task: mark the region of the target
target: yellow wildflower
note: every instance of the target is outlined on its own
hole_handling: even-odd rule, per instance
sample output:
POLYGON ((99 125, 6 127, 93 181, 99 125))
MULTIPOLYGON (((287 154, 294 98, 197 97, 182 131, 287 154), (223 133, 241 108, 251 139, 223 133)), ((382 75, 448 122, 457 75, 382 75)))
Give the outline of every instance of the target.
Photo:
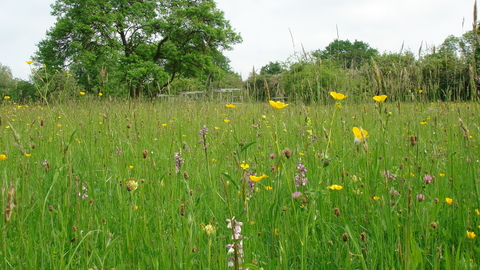
POLYGON ((229 119, 225 119, 223 120, 225 123, 229 123, 231 121, 229 119))
POLYGON ((79 94, 83 96, 83 95, 87 94, 84 92, 79 92, 79 94))
POLYGON ((27 153, 24 155, 27 157, 31 157, 31 154, 27 153))
POLYGON ((373 99, 378 102, 380 103, 385 101, 387 97, 387 95, 382 95, 378 96, 374 96, 373 99))
POLYGON ((10 96, 4 96, 4 98, 5 100, 10 99, 10 96))
POLYGON ((445 200, 448 204, 452 204, 453 200, 452 198, 446 198, 445 200))
POLYGON ((479 209, 475 209, 475 213, 478 215, 480 215, 480 210, 479 209))
POLYGON ((210 224, 204 225, 206 224, 202 224, 203 230, 205 232, 207 236, 212 236, 216 233, 217 227, 209 223, 210 224))
POLYGON ((263 179, 268 177, 267 175, 263 174, 260 176, 251 175, 250 174, 249 179, 254 182, 258 182, 263 179))
POLYGON ((235 108, 237 107, 233 104, 226 104, 225 106, 228 108, 235 108))
POLYGON ((330 92, 330 95, 336 100, 342 100, 347 97, 349 96, 343 94, 334 92, 332 92, 334 91, 330 92))
POLYGON ((29 65, 30 65, 35 61, 32 60, 28 60, 30 61, 24 61, 29 65))
POLYGON ((365 140, 365 139, 369 137, 368 134, 368 132, 362 128, 354 127, 353 126, 352 130, 354 134, 355 138, 354 137, 355 143, 359 143, 365 140))
POLYGON ((245 161, 242 161, 242 165, 241 163, 240 167, 245 170, 249 168, 249 164, 246 164, 245 161))
POLYGON ((267 190, 271 190, 274 189, 270 186, 265 186, 265 189, 267 190))
POLYGON ((326 188, 333 190, 339 190, 343 189, 343 186, 338 185, 334 184, 334 185, 329 186, 326 188))
POLYGON ((439 175, 440 177, 444 177, 446 175, 444 173, 440 173, 439 175))
POLYGON ((127 167, 130 169, 133 169, 135 167, 131 165, 127 167))
POLYGON ((380 200, 380 197, 376 196, 375 196, 372 198, 376 201, 380 200))
POLYGON ((6 160, 7 159, 7 155, 3 154, 0 154, 0 160, 6 160))
POLYGON ((468 239, 474 239, 476 236, 476 234, 472 231, 473 232, 467 231, 466 230, 466 235, 468 239))
POLYGON ((289 106, 289 104, 286 104, 280 101, 275 101, 277 102, 270 100, 269 103, 271 106, 277 109, 281 109, 287 106, 289 106))
POLYGON ((424 121, 425 122, 420 122, 421 125, 426 125, 428 123, 424 121))
POLYGON ((130 180, 126 182, 126 187, 128 191, 133 191, 137 189, 138 187, 138 182, 136 181, 132 178, 130 178, 130 180))
POLYGON ((103 94, 102 93, 98 93, 98 96, 103 96, 103 94))

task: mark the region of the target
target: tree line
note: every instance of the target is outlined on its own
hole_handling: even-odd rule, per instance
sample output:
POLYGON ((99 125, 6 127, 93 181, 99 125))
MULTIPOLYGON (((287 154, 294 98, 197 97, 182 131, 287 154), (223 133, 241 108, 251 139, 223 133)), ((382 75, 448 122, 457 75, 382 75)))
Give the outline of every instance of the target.
POLYGON ((246 82, 246 86, 257 99, 268 99, 273 97, 304 102, 324 102, 329 99, 328 92, 333 91, 348 93, 351 98, 361 100, 376 95, 388 95, 390 100, 408 101, 417 100, 427 100, 431 101, 444 100, 477 100, 479 93, 479 60, 480 52, 478 46, 478 36, 471 30, 460 37, 450 36, 438 47, 420 48, 417 57, 412 51, 402 51, 398 53, 380 53, 364 41, 334 40, 323 50, 298 53, 286 61, 271 62, 261 68, 258 73, 253 72, 246 82))

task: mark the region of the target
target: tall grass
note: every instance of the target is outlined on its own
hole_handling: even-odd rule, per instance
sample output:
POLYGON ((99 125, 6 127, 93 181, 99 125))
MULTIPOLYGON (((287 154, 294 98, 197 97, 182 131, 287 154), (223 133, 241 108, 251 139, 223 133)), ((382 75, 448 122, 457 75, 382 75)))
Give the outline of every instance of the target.
POLYGON ((279 110, 262 103, 237 104, 237 108, 227 108, 223 103, 111 101, 85 95, 70 103, 50 106, 15 104, 7 100, 0 109, 0 152, 6 159, 0 161, 2 212, 0 250, 0 269, 226 269, 232 231, 225 220, 233 217, 242 223, 244 268, 262 269, 477 269, 480 260, 478 239, 467 238, 467 231, 479 233, 480 218, 478 192, 479 166, 478 103, 390 103, 374 104, 374 100, 355 103, 345 99, 340 106, 335 104, 306 106, 294 104, 279 110), (364 128, 369 136, 364 143, 354 144, 353 126, 364 128), (308 183, 295 187, 295 178, 300 171, 300 162, 305 166, 308 183), (251 174, 269 176, 255 183, 248 180, 251 174), (333 185, 342 186, 340 190, 327 188, 333 185), (208 131, 204 137, 200 131, 205 127, 208 131))

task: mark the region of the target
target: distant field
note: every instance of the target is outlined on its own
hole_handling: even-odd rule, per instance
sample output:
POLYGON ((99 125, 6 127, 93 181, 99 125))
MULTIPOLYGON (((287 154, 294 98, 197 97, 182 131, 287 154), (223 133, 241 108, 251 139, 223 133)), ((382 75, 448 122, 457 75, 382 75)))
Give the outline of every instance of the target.
POLYGON ((480 107, 478 103, 388 103, 367 102, 355 104, 347 99, 326 105, 309 106, 293 104, 279 110, 266 103, 246 103, 228 107, 220 103, 170 102, 105 102, 85 96, 85 100, 59 105, 16 104, 6 99, 0 107, 0 177, 2 215, 0 249, 0 269, 226 269, 229 264, 234 268, 267 269, 478 269, 480 261, 479 239, 480 213, 479 187, 480 175, 480 107), (229 229, 226 220, 234 218, 229 229), (357 128, 356 144, 353 127, 357 128))

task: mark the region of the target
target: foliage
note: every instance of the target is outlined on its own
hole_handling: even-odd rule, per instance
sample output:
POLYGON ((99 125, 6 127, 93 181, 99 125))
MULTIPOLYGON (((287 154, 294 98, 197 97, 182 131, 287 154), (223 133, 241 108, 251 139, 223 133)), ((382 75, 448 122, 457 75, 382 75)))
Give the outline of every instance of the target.
POLYGON ((11 95, 11 89, 15 87, 14 86, 15 82, 13 77, 12 76, 11 70, 8 66, 2 65, 0 62, 0 97, 3 98, 3 96, 7 95, 11 95))
POLYGON ((271 75, 273 74, 262 74, 258 75, 254 75, 249 77, 246 82, 246 87, 249 93, 249 96, 259 101, 266 101, 272 98, 277 97, 284 97, 283 89, 280 89, 280 81, 281 75, 279 74, 271 75))
POLYGON ((209 74, 215 67, 213 63, 220 57, 222 50, 230 49, 230 45, 240 42, 242 38, 231 28, 222 11, 217 9, 214 1, 210 0, 192 1, 193 0, 145 1, 105 0, 101 1, 81 0, 57 0, 53 7, 53 15, 57 17, 56 25, 47 32, 47 38, 39 43, 36 60, 50 68, 61 70, 68 69, 87 91, 96 92, 104 91, 98 87, 107 87, 106 78, 111 85, 117 86, 122 83, 128 85, 131 97, 138 97, 147 84, 152 84, 154 89, 164 89, 179 75, 193 78, 209 74))
POLYGON ((324 50, 318 50, 312 53, 313 56, 336 61, 341 67, 346 68, 357 68, 359 67, 371 58, 379 54, 376 49, 370 47, 370 45, 362 41, 355 40, 353 43, 348 40, 342 40, 336 39, 328 45, 324 50))
POLYGON ((476 53, 478 46, 476 45, 477 39, 470 31, 460 37, 449 36, 438 48, 433 48, 420 51, 421 57, 417 57, 410 50, 399 53, 386 53, 380 54, 366 43, 361 41, 335 40, 324 49, 292 56, 286 63, 287 68, 276 74, 281 65, 277 62, 271 62, 262 68, 260 75, 252 74, 247 81, 247 86, 254 97, 258 100, 264 100, 268 95, 269 90, 274 88, 276 93, 282 93, 269 96, 288 97, 289 100, 308 103, 315 102, 324 103, 328 101, 328 93, 332 91, 341 91, 352 95, 354 100, 360 101, 365 100, 374 95, 388 95, 390 100, 413 101, 418 99, 427 100, 477 100, 480 82, 477 75, 480 52, 476 53))
POLYGON ((276 61, 277 62, 272 62, 270 61, 267 65, 263 66, 260 71, 260 75, 263 75, 268 74, 273 75, 281 73, 285 70, 280 62, 276 61))

